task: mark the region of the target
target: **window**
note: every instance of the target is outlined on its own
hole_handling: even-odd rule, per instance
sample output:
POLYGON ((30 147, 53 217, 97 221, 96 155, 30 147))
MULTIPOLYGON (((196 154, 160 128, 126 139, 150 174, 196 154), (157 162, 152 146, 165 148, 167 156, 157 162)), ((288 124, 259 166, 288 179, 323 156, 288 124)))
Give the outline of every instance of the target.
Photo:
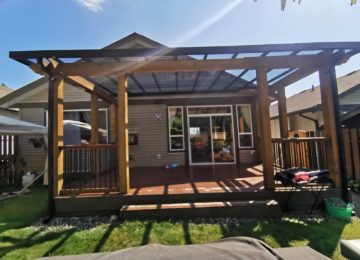
MULTIPOLYGON (((90 110, 64 110, 63 117, 64 136, 63 140, 65 145, 71 145, 86 144, 90 143, 91 135, 91 114, 90 110)), ((107 110, 99 110, 99 143, 108 143, 108 135, 107 110)), ((48 113, 46 110, 46 125, 48 125, 48 113)))
POLYGON ((247 104, 243 105, 238 105, 236 106, 237 114, 238 132, 239 148, 252 148, 253 146, 253 134, 252 123, 251 106, 250 104, 247 104))
POLYGON ((181 107, 168 107, 168 122, 169 144, 169 150, 172 151, 183 151, 184 149, 184 134, 183 113, 183 108, 181 107))

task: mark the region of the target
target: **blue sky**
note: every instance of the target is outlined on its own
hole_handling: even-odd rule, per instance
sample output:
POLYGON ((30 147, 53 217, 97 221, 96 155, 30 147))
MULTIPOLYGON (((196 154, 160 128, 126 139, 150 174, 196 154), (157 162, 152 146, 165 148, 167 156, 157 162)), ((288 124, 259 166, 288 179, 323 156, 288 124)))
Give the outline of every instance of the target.
MULTIPOLYGON (((234 1, 226 0, 41 0, 32 1, 27 0, 0 0, 0 30, 1 34, 0 51, 0 81, 13 88, 19 88, 39 77, 27 67, 8 58, 8 51, 14 50, 69 49, 79 49, 100 48, 113 42, 133 32, 137 32, 171 47, 182 46, 203 46, 257 44, 332 41, 360 41, 360 3, 351 7, 350 0, 302 0, 300 5, 289 0, 285 11, 280 11, 280 0, 238 0, 234 1)), ((318 83, 317 75, 314 75, 286 89, 288 96, 318 83)), ((360 68, 360 57, 354 57, 348 63, 337 68, 337 75, 340 76, 360 68)))

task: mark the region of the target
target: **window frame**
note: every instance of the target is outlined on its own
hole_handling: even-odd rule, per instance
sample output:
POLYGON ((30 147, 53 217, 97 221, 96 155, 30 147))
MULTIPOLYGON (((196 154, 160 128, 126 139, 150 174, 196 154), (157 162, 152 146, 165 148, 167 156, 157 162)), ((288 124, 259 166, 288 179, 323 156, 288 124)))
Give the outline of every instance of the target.
POLYGON ((237 130, 238 144, 238 148, 241 149, 253 149, 254 147, 254 136, 253 121, 252 112, 252 108, 251 104, 237 104, 236 107, 236 116, 237 130), (238 108, 241 107, 249 107, 250 115, 250 127, 251 131, 250 132, 246 132, 240 133, 239 122, 239 112, 238 108), (240 140, 241 140, 240 137, 241 136, 244 135, 250 135, 251 137, 251 146, 242 146, 240 140))
POLYGON ((185 138, 184 119, 184 110, 182 106, 168 106, 167 109, 167 123, 168 141, 168 146, 169 152, 181 152, 185 151, 185 138), (173 135, 171 134, 170 121, 170 109, 175 109, 179 108, 181 109, 181 113, 182 129, 182 135, 173 135), (177 138, 181 137, 182 139, 182 148, 180 149, 173 149, 171 146, 171 138, 174 138, 172 137, 177 137, 177 138))

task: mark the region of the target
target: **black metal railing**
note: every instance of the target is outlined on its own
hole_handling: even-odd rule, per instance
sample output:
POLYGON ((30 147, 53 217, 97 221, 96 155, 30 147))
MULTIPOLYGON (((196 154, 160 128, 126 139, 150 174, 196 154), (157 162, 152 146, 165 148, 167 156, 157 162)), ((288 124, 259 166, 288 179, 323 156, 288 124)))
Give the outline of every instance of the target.
POLYGON ((91 144, 89 145, 71 145, 63 146, 59 149, 62 149, 64 154, 64 173, 63 180, 64 180, 62 189, 63 191, 72 190, 83 192, 89 192, 102 190, 103 191, 118 191, 119 187, 117 148, 117 145, 109 144, 91 144))
POLYGON ((281 169, 296 167, 302 167, 314 170, 322 169, 326 169, 327 167, 326 149, 325 146, 326 139, 323 137, 310 137, 306 138, 272 138, 273 150, 274 166, 281 169))

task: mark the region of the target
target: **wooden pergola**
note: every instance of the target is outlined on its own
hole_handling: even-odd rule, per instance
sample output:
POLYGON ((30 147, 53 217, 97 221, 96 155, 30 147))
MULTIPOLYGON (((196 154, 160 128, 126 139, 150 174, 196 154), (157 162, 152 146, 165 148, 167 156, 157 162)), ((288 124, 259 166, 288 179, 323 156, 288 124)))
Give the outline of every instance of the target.
MULTIPOLYGON (((259 148, 262 156, 265 189, 274 189, 274 173, 269 110, 270 96, 278 100, 281 137, 288 138, 288 132, 285 87, 315 72, 319 72, 324 120, 324 132, 328 154, 328 168, 337 188, 346 185, 346 178, 343 172, 343 160, 341 151, 342 143, 338 96, 335 71, 335 66, 345 63, 352 56, 360 52, 360 42, 335 42, 329 43, 278 44, 264 45, 172 48, 118 49, 29 51, 10 52, 10 57, 28 66, 36 73, 49 76, 49 168, 53 171, 54 197, 58 196, 62 186, 63 154, 60 148, 63 144, 63 109, 64 81, 83 89, 91 94, 91 118, 92 144, 98 144, 98 98, 110 103, 112 133, 118 133, 111 136, 111 142, 118 144, 119 181, 120 192, 126 194, 129 189, 128 107, 128 95, 164 95, 173 94, 231 92, 235 93, 244 88, 257 90, 257 112, 260 136, 259 148), (170 91, 162 88, 157 77, 159 73, 175 73, 175 88, 170 91), (197 89, 200 73, 217 72, 214 82, 206 89, 197 89), (178 84, 178 75, 181 71, 195 73, 194 81, 190 89, 182 87, 178 84), (157 90, 149 92, 136 77, 140 74, 151 74, 157 90), (238 74, 222 88, 212 88, 228 70, 239 70, 238 74), (116 89, 97 82, 99 78, 105 79, 112 84, 116 83, 116 89), (245 79, 244 75, 250 71, 255 71, 257 76, 252 79, 245 79), (130 79, 133 83, 131 88, 127 83, 130 79)), ((289 159, 288 151, 283 150, 284 161, 289 159)))

